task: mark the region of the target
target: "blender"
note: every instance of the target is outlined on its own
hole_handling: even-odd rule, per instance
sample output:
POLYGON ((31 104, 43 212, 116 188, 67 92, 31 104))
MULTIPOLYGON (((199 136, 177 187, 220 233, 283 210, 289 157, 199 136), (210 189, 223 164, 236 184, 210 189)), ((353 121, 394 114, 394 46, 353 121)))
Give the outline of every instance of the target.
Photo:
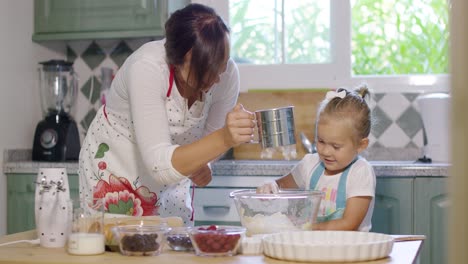
POLYGON ((60 60, 48 60, 50 61, 39 62, 43 66, 39 68, 39 85, 43 118, 36 127, 33 145, 32 158, 35 161, 47 161, 54 162, 72 160, 78 160, 80 148, 80 142, 77 124, 71 116, 70 111, 75 102, 78 86, 78 78, 72 67, 73 63, 60 60))

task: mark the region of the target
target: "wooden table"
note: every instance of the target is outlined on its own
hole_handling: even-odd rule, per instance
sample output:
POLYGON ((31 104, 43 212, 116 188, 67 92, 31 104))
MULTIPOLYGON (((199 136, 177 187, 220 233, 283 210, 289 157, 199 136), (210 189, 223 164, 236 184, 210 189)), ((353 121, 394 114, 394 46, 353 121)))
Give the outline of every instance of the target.
MULTIPOLYGON (((176 252, 169 250, 165 250, 159 256, 145 257, 134 257, 124 256, 119 253, 109 252, 100 255, 90 256, 77 256, 69 255, 64 248, 43 248, 38 245, 33 245, 26 243, 15 244, 0 246, 0 264, 10 264, 14 263, 19 264, 41 263, 48 264, 65 264, 98 263, 127 264, 131 263, 142 264, 148 263, 169 264, 201 263, 206 264, 214 263, 233 264, 274 264, 293 263, 274 259, 261 255, 239 255, 231 257, 201 257, 197 256, 192 253, 176 252)), ((361 262, 352 262, 355 264, 361 263, 370 264, 399 263, 397 264, 412 263, 417 259, 423 240, 414 241, 398 242, 394 243, 393 250, 389 257, 375 261, 361 262)), ((29 231, 6 236, 0 238, 0 244, 7 242, 21 240, 31 240, 37 237, 35 231, 29 231)))

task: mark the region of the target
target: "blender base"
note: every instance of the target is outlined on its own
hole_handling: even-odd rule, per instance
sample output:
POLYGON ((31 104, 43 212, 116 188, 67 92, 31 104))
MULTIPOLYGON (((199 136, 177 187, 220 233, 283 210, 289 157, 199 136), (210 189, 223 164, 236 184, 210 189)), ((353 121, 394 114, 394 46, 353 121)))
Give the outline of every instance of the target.
POLYGON ((32 157, 32 161, 42 161, 57 162, 78 160, 80 148, 80 143, 79 134, 76 122, 66 113, 57 114, 55 113, 50 113, 44 120, 40 121, 36 127, 33 146, 32 157))

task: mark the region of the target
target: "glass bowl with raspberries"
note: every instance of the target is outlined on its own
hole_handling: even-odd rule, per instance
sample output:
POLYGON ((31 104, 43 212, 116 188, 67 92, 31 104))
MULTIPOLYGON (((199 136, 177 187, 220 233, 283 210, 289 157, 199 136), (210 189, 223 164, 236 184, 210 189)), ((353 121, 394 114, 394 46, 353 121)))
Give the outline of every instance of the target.
POLYGON ((245 234, 246 228, 238 226, 216 225, 206 225, 202 226, 197 226, 192 228, 190 232, 190 237, 197 256, 232 256, 237 254, 238 249, 245 234))
POLYGON ((166 241, 166 237, 171 228, 166 225, 120 225, 112 228, 112 231, 117 239, 119 245, 120 253, 127 256, 156 256, 160 254, 166 241))

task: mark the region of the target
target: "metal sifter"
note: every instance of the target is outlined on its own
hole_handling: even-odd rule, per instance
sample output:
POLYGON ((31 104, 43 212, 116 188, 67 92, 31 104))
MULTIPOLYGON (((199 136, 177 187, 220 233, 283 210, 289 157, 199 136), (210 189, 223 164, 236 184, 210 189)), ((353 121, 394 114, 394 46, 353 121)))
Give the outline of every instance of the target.
POLYGON ((260 110, 255 111, 255 114, 257 122, 258 132, 259 138, 259 142, 263 148, 274 148, 278 147, 291 145, 296 144, 295 134, 294 115, 293 110, 294 106, 287 106, 284 107, 260 110))

